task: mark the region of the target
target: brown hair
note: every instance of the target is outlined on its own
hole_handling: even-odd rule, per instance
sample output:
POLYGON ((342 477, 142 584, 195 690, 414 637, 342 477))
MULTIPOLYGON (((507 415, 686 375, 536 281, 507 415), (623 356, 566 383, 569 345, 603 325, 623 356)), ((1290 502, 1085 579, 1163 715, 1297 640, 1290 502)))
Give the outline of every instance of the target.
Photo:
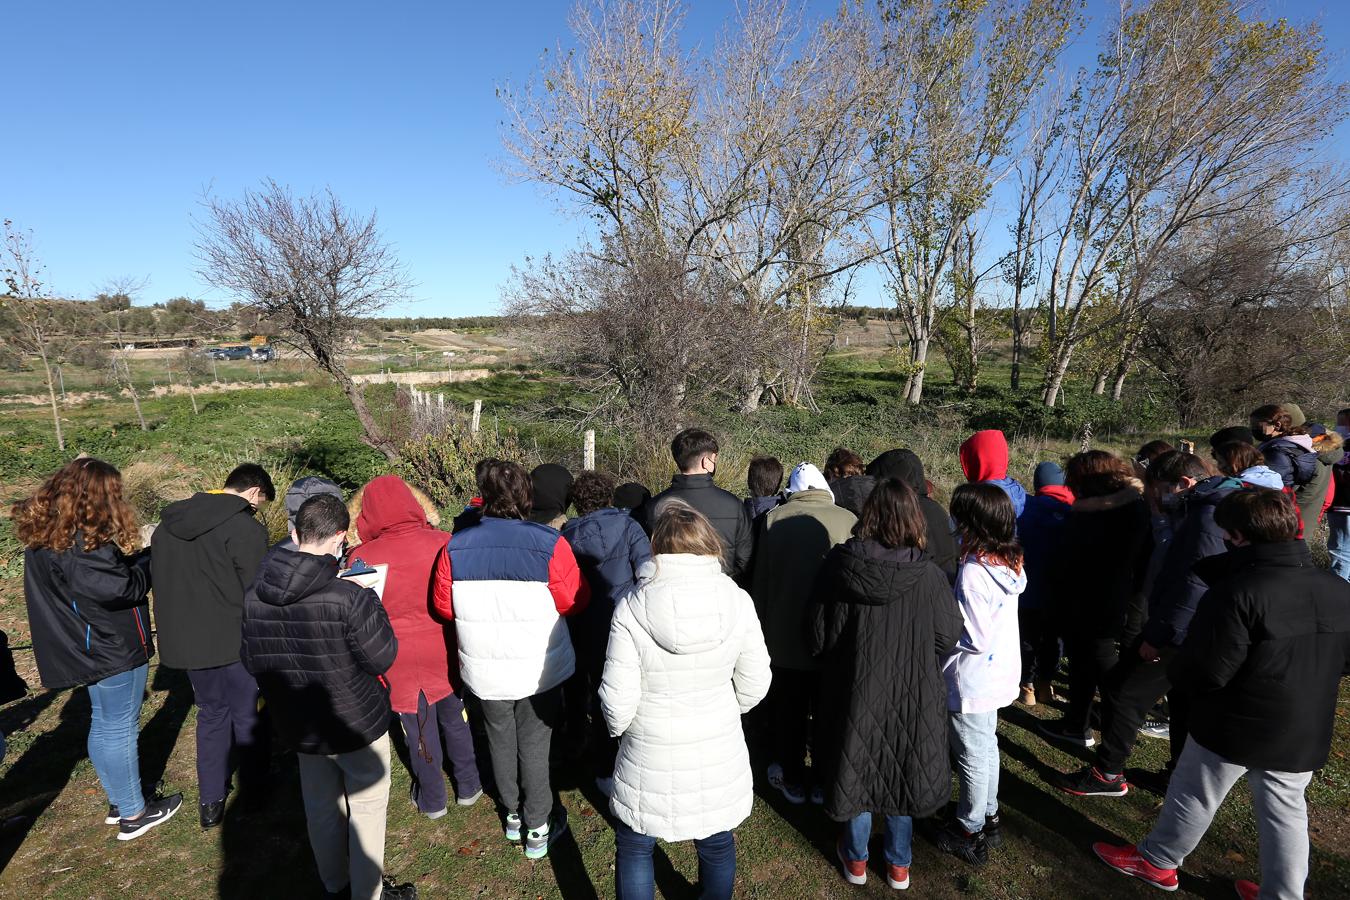
POLYGON ((1222 529, 1230 534, 1239 534, 1251 543, 1274 543, 1294 540, 1298 530, 1298 514, 1291 498, 1284 492, 1266 488, 1252 488, 1234 491, 1224 498, 1215 508, 1214 521, 1222 529))
POLYGON ((777 493, 781 488, 784 470, 782 464, 777 458, 769 456, 756 456, 751 459, 747 474, 747 485, 753 497, 767 497, 777 493))
POLYGON ((530 474, 521 466, 512 462, 497 461, 488 467, 484 475, 481 489, 484 502, 482 511, 484 516, 511 519, 527 519, 533 509, 533 492, 530 474))
POLYGON ((1181 451, 1172 451, 1162 455, 1150 465, 1147 475, 1149 487, 1165 484, 1176 484, 1186 477, 1199 481, 1217 474, 1217 470, 1201 456, 1181 451))
POLYGON ((725 548, 719 535, 705 516, 686 503, 673 497, 659 503, 651 540, 653 554, 689 554, 714 557, 720 562, 724 560, 725 548))
POLYGON ((59 553, 70 549, 78 532, 82 535, 83 551, 91 551, 104 544, 112 543, 128 554, 137 548, 139 535, 134 509, 124 500, 121 473, 112 465, 89 456, 72 461, 51 475, 33 496, 14 504, 11 513, 17 538, 29 549, 47 548, 59 553))
POLYGON ((1213 455, 1220 471, 1224 474, 1234 476, 1251 467, 1265 464, 1265 456, 1252 445, 1241 441, 1234 441, 1219 445, 1213 451, 1213 455))
POLYGON ((952 494, 950 513, 960 537, 963 556, 971 556, 1021 571, 1023 552, 1016 536, 1016 516, 1012 501, 1002 489, 994 484, 980 482, 959 485, 952 494))
POLYGON ((1258 408, 1251 413, 1249 418, 1255 424, 1267 424, 1273 427, 1280 436, 1295 434, 1307 434, 1306 426, 1294 426, 1292 416, 1286 408, 1278 404, 1268 404, 1258 408))
POLYGON ((570 487, 570 501, 579 516, 583 516, 595 511, 612 505, 615 486, 614 479, 606 474, 595 471, 587 470, 580 472, 570 487))
POLYGON ((839 447, 832 451, 827 460, 823 472, 825 479, 829 482, 848 477, 862 475, 865 469, 865 464, 860 455, 846 448, 839 447))
POLYGON ((1111 453, 1100 450, 1091 450, 1077 454, 1069 459, 1065 467, 1065 482, 1076 498, 1090 498, 1110 495, 1132 485, 1135 480, 1130 464, 1111 453))
POLYGON ((864 504, 862 514, 853 531, 854 535, 863 539, 872 539, 889 548, 912 547, 923 550, 927 545, 926 521, 919 507, 916 493, 907 483, 894 478, 886 478, 876 485, 864 504))

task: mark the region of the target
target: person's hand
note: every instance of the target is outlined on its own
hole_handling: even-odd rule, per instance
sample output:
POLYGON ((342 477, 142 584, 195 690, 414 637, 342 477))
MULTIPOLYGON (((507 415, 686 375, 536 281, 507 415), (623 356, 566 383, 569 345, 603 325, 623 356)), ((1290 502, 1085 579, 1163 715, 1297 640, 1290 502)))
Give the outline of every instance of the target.
POLYGON ((1161 658, 1158 650, 1146 641, 1142 641, 1138 651, 1141 658, 1147 662, 1158 662, 1161 658))

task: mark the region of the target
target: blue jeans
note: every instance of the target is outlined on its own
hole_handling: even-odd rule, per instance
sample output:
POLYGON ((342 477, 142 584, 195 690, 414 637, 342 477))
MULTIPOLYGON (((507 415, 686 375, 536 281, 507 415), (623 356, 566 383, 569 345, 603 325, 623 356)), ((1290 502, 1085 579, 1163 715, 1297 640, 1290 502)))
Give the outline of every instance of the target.
POLYGON ((1331 558, 1332 572, 1350 582, 1350 513, 1337 511, 1329 511, 1327 517, 1329 532, 1327 545, 1331 558))
POLYGON ((91 725, 87 745, 89 757, 111 804, 117 807, 123 819, 139 816, 144 807, 139 771, 138 748, 139 716, 142 705, 148 672, 148 664, 143 664, 133 669, 87 685, 92 711, 91 725))
MULTIPOLYGON (((655 895, 654 871, 652 856, 657 839, 636 832, 620 821, 616 826, 616 900, 651 900, 655 895)), ((731 831, 723 831, 694 842, 699 861, 699 878, 702 900, 731 900, 735 875, 735 842, 731 831)))
MULTIPOLYGON (((912 817, 898 815, 885 817, 884 857, 889 865, 908 867, 911 863, 912 817)), ((868 845, 871 833, 872 817, 871 812, 863 812, 846 823, 846 853, 851 861, 866 861, 868 857, 868 845)))
POLYGON ((998 811, 998 791, 1000 760, 997 739, 998 712, 964 713, 950 711, 949 744, 955 760, 959 789, 956 819, 966 831, 973 834, 983 829, 986 817, 996 815, 998 811))

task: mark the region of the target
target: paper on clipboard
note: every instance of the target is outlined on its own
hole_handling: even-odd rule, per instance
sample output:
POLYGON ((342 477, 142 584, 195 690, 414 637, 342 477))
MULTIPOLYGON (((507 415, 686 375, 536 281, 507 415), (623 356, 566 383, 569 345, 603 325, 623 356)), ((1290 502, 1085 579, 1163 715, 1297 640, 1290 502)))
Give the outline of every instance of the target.
POLYGON ((372 589, 382 599, 389 567, 388 563, 379 563, 368 566, 375 571, 367 571, 360 574, 349 574, 345 573, 341 575, 344 579, 349 580, 363 587, 372 589))

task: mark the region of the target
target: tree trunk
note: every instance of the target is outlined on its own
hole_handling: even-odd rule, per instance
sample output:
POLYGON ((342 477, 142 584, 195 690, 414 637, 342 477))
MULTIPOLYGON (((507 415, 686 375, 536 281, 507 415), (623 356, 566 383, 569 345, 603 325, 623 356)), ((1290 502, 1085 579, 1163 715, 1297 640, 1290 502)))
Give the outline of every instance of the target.
POLYGON ((1067 349, 1057 354, 1047 369, 1047 376, 1042 396, 1043 405, 1047 407, 1055 407, 1060 396, 1071 357, 1071 353, 1067 349))
POLYGON ((66 448, 64 438, 52 369, 48 358, 44 341, 39 339, 38 343, 39 355, 44 368, 49 397, 53 418, 55 434, 58 450, 64 452, 66 448))
POLYGON ((397 448, 375 421, 365 400, 362 385, 355 383, 345 372, 338 376, 335 372, 339 385, 350 402, 362 428, 362 442, 383 454, 391 464, 400 461, 397 448))
POLYGON ((1015 298, 1012 319, 1012 351, 1010 381, 1010 388, 1015 392, 1020 389, 1020 375, 1022 348, 1022 324, 1018 302, 1015 298))
POLYGON ((1103 396, 1105 393, 1108 376, 1106 369, 1101 369, 1097 374, 1095 379, 1092 393, 1096 396, 1103 396))
POLYGON ((1122 360, 1118 366, 1116 371, 1110 399, 1119 403, 1122 399, 1124 386, 1129 372, 1129 364, 1128 360, 1122 360))
POLYGON ((930 341, 930 336, 927 328, 924 334, 915 340, 913 364, 916 368, 911 376, 907 392, 906 401, 912 405, 920 403, 922 398, 927 356, 929 351, 930 341))

